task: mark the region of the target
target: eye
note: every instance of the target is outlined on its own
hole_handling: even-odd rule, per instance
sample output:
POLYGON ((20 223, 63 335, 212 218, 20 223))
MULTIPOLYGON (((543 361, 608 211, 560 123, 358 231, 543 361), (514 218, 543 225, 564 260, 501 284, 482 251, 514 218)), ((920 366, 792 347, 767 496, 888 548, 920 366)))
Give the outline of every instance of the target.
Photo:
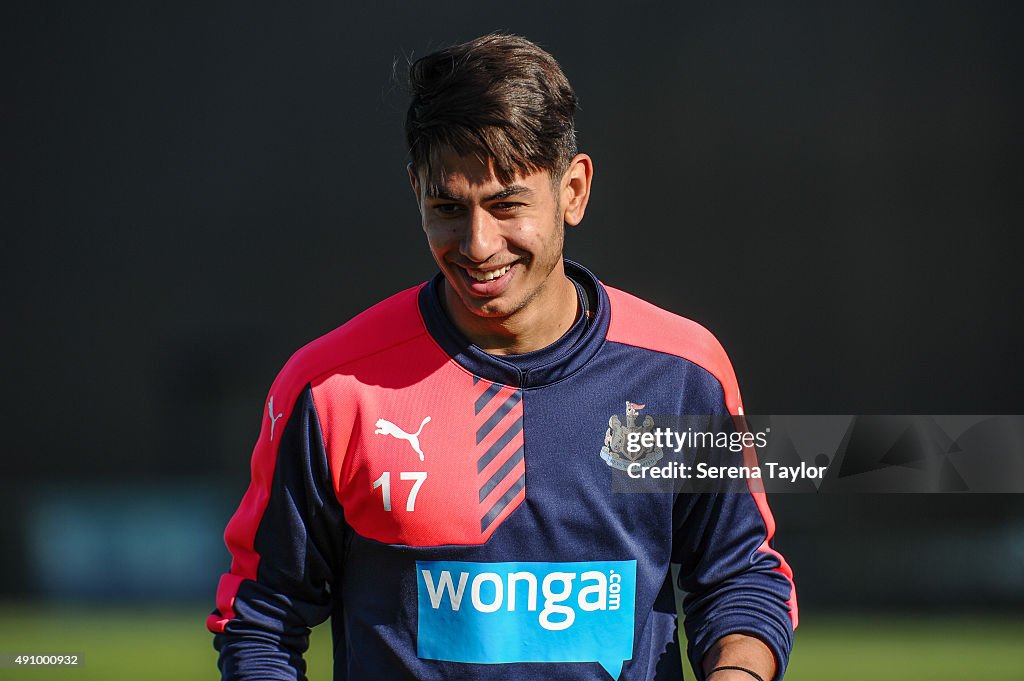
POLYGON ((492 209, 497 212, 508 213, 514 212, 521 208, 523 204, 516 202, 500 202, 492 205, 492 209))
POLYGON ((442 203, 440 204, 435 204, 432 208, 433 212, 443 217, 453 217, 458 215, 462 212, 463 208, 460 204, 450 203, 442 203))

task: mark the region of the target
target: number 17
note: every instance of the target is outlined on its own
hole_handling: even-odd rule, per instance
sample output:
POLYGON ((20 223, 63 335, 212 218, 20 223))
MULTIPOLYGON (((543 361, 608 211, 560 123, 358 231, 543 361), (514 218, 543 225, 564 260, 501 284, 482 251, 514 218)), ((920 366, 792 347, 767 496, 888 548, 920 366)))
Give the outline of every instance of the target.
MULTIPOLYGON (((409 494, 406 505, 406 510, 410 512, 415 511, 415 502, 420 488, 427 477, 426 471, 416 471, 412 472, 400 472, 399 476, 402 481, 416 480, 409 494)), ((391 492, 390 479, 391 473, 386 470, 373 484, 373 490, 382 487, 383 505, 385 511, 391 512, 391 492)))

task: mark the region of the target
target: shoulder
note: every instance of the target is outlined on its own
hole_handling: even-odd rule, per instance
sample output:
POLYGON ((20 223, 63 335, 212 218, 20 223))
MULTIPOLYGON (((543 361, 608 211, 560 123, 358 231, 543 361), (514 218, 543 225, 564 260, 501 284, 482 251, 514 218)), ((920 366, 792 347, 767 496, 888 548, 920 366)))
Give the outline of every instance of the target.
POLYGON ((605 285, 610 303, 610 316, 607 340, 613 342, 675 356, 697 365, 715 377, 722 386, 730 411, 741 409, 738 386, 733 368, 725 349, 714 335, 699 323, 665 310, 626 292, 605 285))
POLYGON ((400 292, 374 305, 332 331, 308 343, 293 354, 274 381, 273 391, 296 392, 319 377, 340 367, 375 354, 388 351, 425 334, 425 330, 418 304, 418 295, 424 284, 420 284, 400 292))

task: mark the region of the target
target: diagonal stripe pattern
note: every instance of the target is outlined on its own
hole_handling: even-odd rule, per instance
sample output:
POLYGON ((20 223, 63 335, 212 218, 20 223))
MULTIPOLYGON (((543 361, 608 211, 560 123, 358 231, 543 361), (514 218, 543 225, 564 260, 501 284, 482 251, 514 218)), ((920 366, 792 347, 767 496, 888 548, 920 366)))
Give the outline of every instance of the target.
POLYGON ((481 512, 481 532, 485 533, 515 509, 525 496, 525 452, 523 436, 523 417, 522 390, 511 387, 489 382, 474 375, 475 394, 474 407, 474 418, 480 508, 481 512))

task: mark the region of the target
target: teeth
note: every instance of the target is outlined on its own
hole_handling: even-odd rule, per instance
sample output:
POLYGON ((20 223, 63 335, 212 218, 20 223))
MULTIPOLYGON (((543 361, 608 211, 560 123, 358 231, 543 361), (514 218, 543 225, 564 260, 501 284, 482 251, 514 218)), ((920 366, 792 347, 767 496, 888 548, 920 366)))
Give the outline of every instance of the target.
POLYGON ((487 272, 477 272, 479 271, 466 270, 470 277, 476 281, 481 282, 485 282, 490 281, 504 275, 506 273, 511 269, 511 265, 504 266, 505 267, 487 272))

